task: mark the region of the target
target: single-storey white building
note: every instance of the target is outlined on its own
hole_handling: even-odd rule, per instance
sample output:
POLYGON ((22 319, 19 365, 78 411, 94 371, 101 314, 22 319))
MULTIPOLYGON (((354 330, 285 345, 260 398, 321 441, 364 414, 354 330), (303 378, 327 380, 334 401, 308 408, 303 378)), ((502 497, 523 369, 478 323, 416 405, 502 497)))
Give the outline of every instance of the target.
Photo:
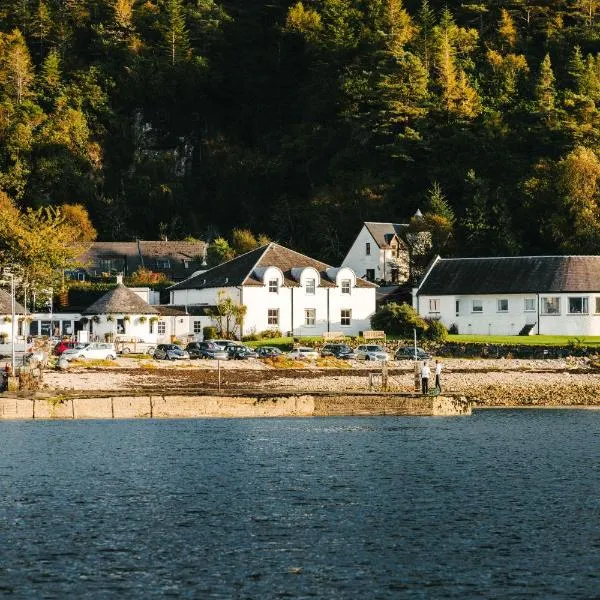
POLYGON ((246 306, 246 313, 238 335, 243 335, 273 329, 299 336, 321 335, 325 332, 338 331, 351 335, 370 328, 369 320, 375 309, 375 295, 376 285, 357 277, 352 269, 346 267, 336 268, 274 243, 270 243, 192 277, 169 288, 171 293, 170 304, 191 307, 215 307, 228 298, 235 306, 246 306))
POLYGON ((530 334, 559 335, 600 335, 600 256, 543 256, 443 259, 438 256, 429 267, 418 288, 413 289, 413 305, 422 317, 439 318, 448 328, 454 325, 460 334, 505 335, 530 334))

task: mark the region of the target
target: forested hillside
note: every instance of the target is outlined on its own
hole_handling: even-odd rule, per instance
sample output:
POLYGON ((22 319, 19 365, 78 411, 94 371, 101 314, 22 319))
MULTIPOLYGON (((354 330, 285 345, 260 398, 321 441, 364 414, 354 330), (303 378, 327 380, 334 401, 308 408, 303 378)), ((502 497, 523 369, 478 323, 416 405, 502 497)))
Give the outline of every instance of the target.
POLYGON ((101 239, 212 237, 242 226, 332 262, 340 260, 364 220, 405 221, 419 208, 430 213, 446 207, 444 219, 456 218, 452 251, 459 255, 571 252, 600 252, 599 174, 600 0, 528 0, 467 2, 379 0, 222 0, 1 0, 0 11, 0 187, 20 208, 79 203, 87 207, 101 239))

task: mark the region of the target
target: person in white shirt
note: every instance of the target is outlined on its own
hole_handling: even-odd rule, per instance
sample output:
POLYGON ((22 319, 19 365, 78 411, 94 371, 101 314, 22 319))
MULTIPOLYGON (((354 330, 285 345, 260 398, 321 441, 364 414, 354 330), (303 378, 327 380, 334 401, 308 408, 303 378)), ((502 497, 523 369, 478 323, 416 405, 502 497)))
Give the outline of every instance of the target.
POLYGON ((440 392, 442 391, 441 384, 441 374, 443 366, 442 365, 439 360, 436 360, 435 367, 435 386, 440 392))
POLYGON ((421 379, 422 393, 427 395, 428 391, 428 386, 430 374, 430 368, 425 360, 421 369, 421 379))

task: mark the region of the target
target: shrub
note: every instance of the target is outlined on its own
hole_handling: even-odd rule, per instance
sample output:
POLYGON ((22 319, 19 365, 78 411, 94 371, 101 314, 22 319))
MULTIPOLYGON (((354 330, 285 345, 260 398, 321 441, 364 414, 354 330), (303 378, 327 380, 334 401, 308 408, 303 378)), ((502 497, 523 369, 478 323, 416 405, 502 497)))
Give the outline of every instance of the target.
POLYGON ((447 329, 439 319, 429 318, 425 320, 427 324, 427 329, 425 333, 426 338, 433 341, 442 342, 446 340, 448 335, 447 329))
POLYGON ((406 304, 389 303, 382 306, 371 318, 371 325, 374 330, 382 330, 389 334, 409 338, 413 336, 413 329, 417 329, 417 334, 420 338, 427 328, 427 323, 410 305, 406 304))
POLYGON ((276 329, 268 329, 258 333, 258 339, 269 339, 278 338, 282 337, 282 333, 280 330, 276 329))
POLYGON ((203 339, 207 340, 209 339, 213 339, 217 337, 217 328, 213 326, 204 326, 202 332, 203 330, 203 339))
POLYGON ((451 324, 448 330, 448 333, 452 335, 457 335, 459 331, 458 330, 458 326, 456 323, 452 323, 454 324, 451 324))

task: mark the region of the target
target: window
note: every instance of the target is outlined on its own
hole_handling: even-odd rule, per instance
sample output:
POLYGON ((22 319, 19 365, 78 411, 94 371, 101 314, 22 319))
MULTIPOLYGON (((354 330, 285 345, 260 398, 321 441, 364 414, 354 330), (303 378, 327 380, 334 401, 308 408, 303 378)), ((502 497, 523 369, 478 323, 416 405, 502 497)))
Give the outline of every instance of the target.
POLYGON ((306 282, 306 294, 313 295, 315 294, 316 283, 316 279, 307 279, 306 282))
POLYGON ((157 259, 156 262, 156 267, 159 269, 170 269, 170 260, 168 259, 157 259))
POLYGON ((366 276, 367 280, 372 281, 376 280, 375 279, 375 270, 373 269, 367 269, 366 272, 366 276))
POLYGON ((429 312, 432 313, 439 313, 440 311, 440 300, 438 299, 430 299, 429 302, 429 312))
POLYGON ((162 321, 159 321, 157 324, 157 334, 160 335, 165 335, 166 331, 166 322, 162 321))
POLYGON ((536 309, 536 299, 534 298, 526 298, 524 301, 524 308, 525 312, 534 312, 536 309))
POLYGON ((342 309, 341 312, 341 325, 344 326, 350 326, 351 324, 351 316, 352 312, 351 309, 342 309))
POLYGON ((351 292, 351 281, 347 279, 341 281, 341 293, 344 294, 350 294, 351 292))
POLYGON ((277 293, 278 291, 279 283, 277 279, 273 279, 268 281, 269 292, 273 293, 277 293))
POLYGON ((569 314, 588 314, 588 297, 568 297, 568 310, 569 314))
POLYGON ((460 314, 460 300, 455 300, 455 308, 456 316, 459 316, 460 314))
POLYGON ((600 313, 600 297, 596 297, 595 302, 595 313, 600 313))
POLYGON ((116 333, 119 334, 125 334, 125 320, 122 318, 118 318, 116 322, 116 333))
POLYGON ((508 299, 498 299, 497 302, 497 312, 508 312, 508 299))
POLYGON ((475 313, 482 313, 483 311, 483 307, 482 300, 472 300, 472 312, 475 313))
POLYGON ((370 243, 366 243, 365 247, 365 251, 367 256, 371 254, 371 245, 370 243))
POLYGON ((560 297, 541 297, 541 313, 545 315, 555 315, 560 314, 560 297))
POLYGON ((312 308, 314 309, 305 309, 305 325, 308 326, 313 326, 315 325, 316 315, 316 309, 312 308))
POLYGON ((193 333, 196 334, 202 333, 202 322, 199 320, 195 320, 193 323, 193 333))
POLYGON ((272 325, 276 326, 279 325, 279 310, 277 309, 268 309, 268 325, 272 325))

